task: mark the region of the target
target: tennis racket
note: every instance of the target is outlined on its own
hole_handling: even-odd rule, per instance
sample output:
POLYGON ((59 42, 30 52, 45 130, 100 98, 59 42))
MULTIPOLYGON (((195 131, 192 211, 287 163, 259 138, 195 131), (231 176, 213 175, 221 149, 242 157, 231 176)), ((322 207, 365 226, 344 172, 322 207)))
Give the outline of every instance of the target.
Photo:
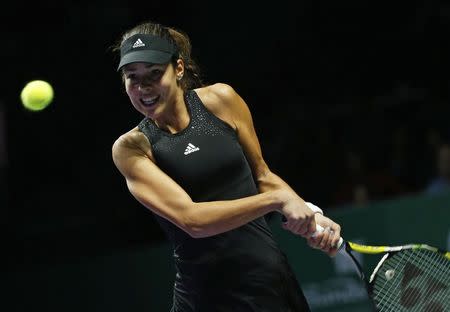
MULTIPOLYGON (((374 311, 385 312, 394 312, 450 312, 450 252, 424 244, 412 244, 400 246, 368 246, 346 241, 341 237, 338 246, 339 252, 353 261, 361 279, 364 283, 374 306, 374 311), (361 265, 351 252, 366 254, 379 254, 383 255, 373 271, 369 279, 366 278, 361 265)), ((316 223, 316 233, 324 231, 323 227, 316 223)))

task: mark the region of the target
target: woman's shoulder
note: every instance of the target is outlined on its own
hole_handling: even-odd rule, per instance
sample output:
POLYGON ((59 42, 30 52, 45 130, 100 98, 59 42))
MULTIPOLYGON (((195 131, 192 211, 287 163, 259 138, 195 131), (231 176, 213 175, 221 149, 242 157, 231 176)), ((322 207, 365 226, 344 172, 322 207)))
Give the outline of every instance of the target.
POLYGON ((134 128, 123 134, 118 137, 113 144, 112 148, 114 153, 119 153, 126 150, 134 150, 138 149, 142 150, 146 150, 150 145, 146 136, 137 128, 139 127, 134 127, 134 128))
POLYGON ((196 92, 202 100, 205 99, 211 101, 227 101, 231 99, 237 95, 236 91, 234 89, 231 85, 224 83, 216 83, 201 88, 195 89, 196 92))
POLYGON ((239 96, 232 86, 228 84, 224 83, 215 83, 215 84, 194 90, 197 94, 205 106, 213 112, 213 113, 221 115, 224 113, 228 112, 235 110, 234 105, 239 98, 239 96))

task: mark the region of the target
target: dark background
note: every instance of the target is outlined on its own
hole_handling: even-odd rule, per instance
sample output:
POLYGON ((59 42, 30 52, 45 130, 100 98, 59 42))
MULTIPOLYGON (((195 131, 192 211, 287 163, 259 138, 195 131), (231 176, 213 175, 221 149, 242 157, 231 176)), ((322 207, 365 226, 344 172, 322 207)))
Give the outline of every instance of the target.
POLYGON ((116 248, 129 248, 161 241, 163 237, 151 214, 133 199, 111 159, 111 146, 117 137, 137 124, 142 118, 129 103, 115 68, 119 59, 110 49, 124 31, 142 21, 151 20, 181 29, 189 34, 193 45, 193 55, 202 69, 206 83, 223 82, 232 85, 243 97, 251 109, 266 160, 272 169, 294 187, 300 195, 325 209, 336 209, 352 200, 345 192, 351 159, 359 158, 365 171, 385 182, 382 190, 369 190, 369 198, 373 201, 422 192, 434 174, 435 146, 448 139, 449 93, 450 5, 436 1, 399 2, 331 1, 279 1, 242 8, 243 2, 136 1, 47 1, 34 2, 9 2, 9 8, 1 11, 3 78, 0 106, 4 116, 1 124, 5 142, 2 158, 2 219, 10 268, 22 269, 26 265, 37 266, 59 261, 64 257, 93 254, 116 248), (19 95, 25 83, 34 79, 45 79, 55 87, 55 100, 47 109, 38 113, 27 112, 20 104, 19 95))

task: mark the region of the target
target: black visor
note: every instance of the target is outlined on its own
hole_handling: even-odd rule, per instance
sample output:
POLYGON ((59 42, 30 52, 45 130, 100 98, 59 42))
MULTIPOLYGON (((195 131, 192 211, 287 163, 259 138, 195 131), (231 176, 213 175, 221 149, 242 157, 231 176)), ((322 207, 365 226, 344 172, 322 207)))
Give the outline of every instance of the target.
POLYGON ((169 41, 160 37, 148 34, 135 34, 123 42, 121 46, 121 58, 117 69, 118 71, 125 65, 137 62, 142 62, 156 64, 164 64, 169 63, 172 57, 177 51, 176 47, 169 41))

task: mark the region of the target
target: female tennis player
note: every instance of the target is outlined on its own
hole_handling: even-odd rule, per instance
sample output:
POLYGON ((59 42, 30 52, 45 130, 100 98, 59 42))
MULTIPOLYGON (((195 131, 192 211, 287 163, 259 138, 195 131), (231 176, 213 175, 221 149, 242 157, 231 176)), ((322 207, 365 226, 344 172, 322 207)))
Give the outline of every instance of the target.
POLYGON ((287 219, 282 226, 293 234, 305 237, 311 246, 333 255, 340 236, 340 226, 325 216, 320 208, 304 201, 290 186, 269 169, 263 157, 247 104, 231 86, 223 83, 203 85, 198 68, 191 57, 191 46, 188 36, 182 31, 156 23, 144 22, 123 33, 117 48, 121 52, 118 70, 122 76, 127 94, 134 108, 145 116, 138 125, 118 138, 113 145, 112 152, 114 163, 125 178, 128 189, 137 200, 154 213, 159 223, 173 245, 173 257, 176 268, 172 312, 225 311, 284 311, 310 311, 307 302, 286 257, 278 246, 264 217, 269 212, 277 211, 287 219), (312 238, 317 223, 327 230, 312 238))

